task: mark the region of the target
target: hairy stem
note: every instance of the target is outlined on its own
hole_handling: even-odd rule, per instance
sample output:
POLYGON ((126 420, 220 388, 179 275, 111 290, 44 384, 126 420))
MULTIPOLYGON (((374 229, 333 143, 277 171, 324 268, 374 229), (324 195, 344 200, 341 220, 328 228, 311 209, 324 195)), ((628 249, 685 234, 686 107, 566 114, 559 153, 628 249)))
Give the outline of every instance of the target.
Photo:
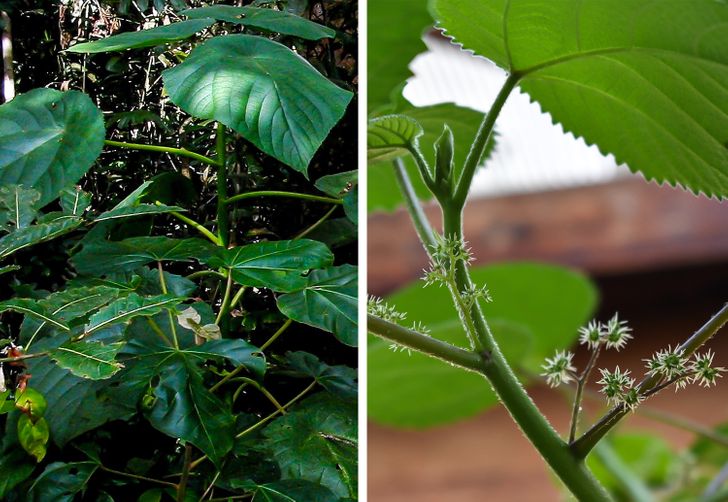
POLYGON ((262 197, 275 197, 294 198, 311 201, 315 201, 339 205, 343 204, 343 199, 334 198, 309 194, 284 191, 254 191, 235 195, 226 199, 224 204, 231 204, 246 199, 262 197))
POLYGON ((217 178, 217 213, 218 237, 221 245, 225 247, 229 244, 229 235, 230 231, 229 224, 229 215, 226 204, 227 198, 227 176, 226 155, 225 126, 218 122, 217 124, 216 141, 217 167, 218 165, 217 178))
POLYGON ((159 145, 152 145, 132 143, 109 140, 105 140, 103 144, 109 146, 144 151, 150 151, 162 153, 168 153, 193 159, 212 166, 217 166, 218 162, 215 160, 198 153, 182 148, 167 147, 159 145))
POLYGON ((462 173, 457 183, 453 200, 453 202, 461 207, 464 205, 475 172, 483 156, 489 139, 491 135, 497 118, 508 97, 516 85, 520 77, 518 74, 510 74, 506 80, 489 111, 482 121, 474 139, 463 166, 462 173))
MULTIPOLYGON (((571 448, 579 458, 584 458, 603 437, 629 412, 624 406, 619 405, 614 407, 578 439, 571 443, 571 448)), ((698 349, 717 333, 728 320, 728 303, 726 303, 713 317, 700 328, 687 340, 677 348, 678 351, 682 350, 685 357, 689 357, 698 349)), ((645 395, 660 384, 662 376, 656 374, 647 377, 639 383, 638 388, 641 394, 645 395)))
POLYGON ((404 196, 405 204, 413 222, 416 231, 429 257, 435 245, 434 233, 428 220, 419 202, 405 167, 404 162, 400 159, 393 160, 395 176, 400 189, 404 196))

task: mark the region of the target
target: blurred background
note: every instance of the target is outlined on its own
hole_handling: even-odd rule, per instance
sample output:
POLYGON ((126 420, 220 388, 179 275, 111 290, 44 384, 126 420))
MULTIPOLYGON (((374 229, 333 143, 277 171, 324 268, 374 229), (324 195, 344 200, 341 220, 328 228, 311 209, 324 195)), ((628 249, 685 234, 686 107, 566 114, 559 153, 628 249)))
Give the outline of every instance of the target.
MULTIPOLYGON (((635 338, 626 353, 605 352, 598 366, 613 368, 616 363, 642 376, 645 359, 657 350, 686 339, 728 300, 728 205, 672 187, 648 183, 593 147, 567 134, 523 94, 512 93, 498 120, 496 148, 486 167, 477 174, 466 210, 464 232, 479 265, 508 260, 540 261, 572 267, 592 277, 601 293, 595 317, 605 321, 617 311, 634 329, 635 338)), ((372 502, 433 501, 558 501, 564 498, 543 462, 519 432, 505 410, 499 407, 455 424, 415 432, 369 423, 369 497, 372 502)), ((506 76, 489 61, 469 55, 432 32, 425 37, 429 51, 417 57, 410 66, 415 76, 408 83, 403 95, 416 106, 449 102, 486 112, 506 76)), ((685 451, 698 437, 685 429, 714 426, 728 421, 728 378, 709 391, 693 385, 677 395, 665 390, 619 426, 623 432, 649 431, 665 439, 665 445, 682 462, 691 462, 685 451), (680 427, 666 423, 681 420, 680 427)), ((372 295, 385 296, 417 280, 428 263, 405 210, 371 213, 368 223, 368 288, 372 295)), ((568 432, 570 405, 562 393, 536 384, 529 389, 533 398, 559 431, 568 432)), ((717 353, 716 364, 728 367, 728 333, 726 329, 710 345, 717 353)), ((585 424, 599 416, 602 402, 586 400, 585 424)), ((439 210, 429 203, 426 213, 439 229, 439 210)), ((583 367, 589 354, 576 348, 576 366, 583 367)), ((643 449, 640 454, 648 460, 660 457, 643 449)), ((378 190, 372 179, 368 190, 378 190)))

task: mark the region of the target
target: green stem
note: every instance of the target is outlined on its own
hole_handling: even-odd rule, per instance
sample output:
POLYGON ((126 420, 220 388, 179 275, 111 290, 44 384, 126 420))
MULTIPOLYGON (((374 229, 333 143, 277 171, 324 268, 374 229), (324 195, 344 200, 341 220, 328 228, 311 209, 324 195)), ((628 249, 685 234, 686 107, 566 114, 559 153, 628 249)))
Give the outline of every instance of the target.
POLYGON ((325 221, 329 218, 338 207, 335 205, 327 211, 321 218, 311 225, 296 235, 292 240, 296 240, 300 239, 304 237, 313 231, 321 225, 325 221))
POLYGON ((99 464, 99 469, 108 473, 137 480, 144 481, 156 484, 173 488, 176 490, 178 486, 177 484, 165 481, 147 477, 121 471, 115 470, 99 464))
MULTIPOLYGON (((210 231, 201 224, 182 214, 172 210, 169 214, 181 221, 194 228, 203 235, 216 245, 220 246, 222 241, 210 231)), ((162 205, 160 201, 155 201, 155 205, 162 205)))
POLYGON ((287 319, 283 325, 259 348, 261 352, 268 348, 274 341, 292 325, 293 321, 292 319, 287 319))
POLYGON ((231 204, 246 199, 262 197, 278 197, 295 198, 304 200, 315 201, 339 205, 343 204, 343 199, 334 198, 302 193, 283 191, 255 191, 235 195, 225 200, 225 204, 231 204))
POLYGON ((172 346, 171 342, 155 321, 150 317, 146 317, 147 322, 155 333, 164 341, 167 345, 172 346))
POLYGON ((414 350, 418 351, 467 370, 482 374, 483 364, 483 359, 473 351, 469 351, 415 331, 390 322, 369 314, 367 318, 367 326, 369 333, 414 350))
MULTIPOLYGON (((179 350, 179 342, 178 340, 175 322, 175 318, 171 310, 167 309, 168 318, 170 326, 171 331, 173 336, 174 347, 179 350)), ((160 284, 163 294, 167 294, 168 290, 165 279, 161 261, 157 261, 159 274, 160 284)))
POLYGON ((214 323, 219 325, 224 316, 229 308, 230 303, 233 280, 232 279, 232 272, 228 269, 228 275, 225 289, 223 298, 220 309, 217 316, 214 323))
POLYGON ((218 169, 217 176, 217 218, 219 245, 227 247, 229 243, 229 214, 226 206, 227 196, 227 174, 226 157, 225 128, 224 124, 217 122, 216 144, 217 162, 218 169))
MULTIPOLYGON (((579 458, 584 458, 594 447, 629 411, 622 406, 615 406, 578 439, 571 444, 572 449, 579 458)), ((728 303, 726 303, 714 316, 681 345, 676 349, 684 352, 685 357, 689 357, 712 337, 728 320, 728 303)), ((646 394, 658 386, 663 376, 653 375, 645 378, 638 386, 641 394, 646 394)))
POLYGON ((627 493, 629 500, 635 502, 653 502, 655 498, 647 486, 621 459, 608 441, 603 441, 597 445, 594 452, 606 469, 609 472, 616 478, 627 493))
POLYGON ((592 350, 592 353, 586 367, 582 373, 577 379, 577 386, 573 404, 570 430, 569 437, 569 443, 573 442, 577 432, 578 425, 584 388, 599 356, 601 348, 601 344, 592 350))
POLYGON ((402 159, 395 159, 393 162, 394 165, 395 177, 400 189, 404 196, 405 204, 412 220, 416 231, 429 257, 435 246, 434 233, 430 224, 420 204, 409 177, 402 159))
POLYGON ((229 308, 234 308, 241 300, 243 295, 247 289, 247 287, 246 286, 242 286, 236 293, 230 303, 229 308))
POLYGON ((157 261, 158 275, 159 275, 160 285, 163 294, 167 295, 168 291, 165 279, 161 261, 157 261))
POLYGON ((184 502, 186 497, 186 490, 190 472, 191 459, 192 449, 192 445, 188 443, 185 446, 184 454, 183 469, 181 477, 178 485, 177 486, 177 494, 176 498, 177 502, 184 502))
POLYGON ((190 274, 185 277, 191 280, 201 277, 210 276, 214 276, 222 279, 226 279, 227 277, 226 275, 221 273, 217 271, 209 270, 200 270, 202 271, 197 271, 190 274))
POLYGON ((275 397, 262 385, 254 380, 246 377, 239 377, 236 380, 242 381, 249 385, 251 385, 260 391, 282 414, 286 414, 285 410, 275 397))
POLYGON ((145 151, 150 151, 162 153, 168 153, 190 158, 212 166, 217 166, 218 162, 215 160, 195 152, 190 151, 184 148, 179 148, 167 147, 159 145, 151 145, 105 140, 104 144, 108 146, 145 151))
POLYGON ((497 118, 508 97, 521 77, 517 74, 509 75, 489 111, 482 121, 474 139, 463 166, 462 173, 456 187, 453 200, 456 205, 463 207, 475 172, 483 156, 497 118))

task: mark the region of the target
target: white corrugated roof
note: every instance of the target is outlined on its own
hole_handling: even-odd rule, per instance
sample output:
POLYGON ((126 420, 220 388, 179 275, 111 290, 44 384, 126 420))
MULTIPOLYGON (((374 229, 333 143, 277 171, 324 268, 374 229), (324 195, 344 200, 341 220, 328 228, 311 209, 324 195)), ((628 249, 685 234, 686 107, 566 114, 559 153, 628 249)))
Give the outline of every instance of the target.
MULTIPOLYGON (((552 125, 550 116, 541 112, 538 105, 530 102, 526 95, 516 91, 510 96, 499 117, 496 128, 499 134, 496 149, 486 168, 479 171, 475 178, 471 193, 481 196, 500 195, 537 191, 608 182, 630 173, 625 166, 617 166, 612 156, 603 156, 595 146, 587 146, 583 140, 564 133, 561 127, 552 125)), ((489 61, 475 56, 444 40, 427 36, 426 41, 429 51, 418 56, 410 66, 414 74, 404 90, 405 97, 415 105, 422 106, 450 102, 484 112, 488 110, 506 77, 505 72, 489 61)))

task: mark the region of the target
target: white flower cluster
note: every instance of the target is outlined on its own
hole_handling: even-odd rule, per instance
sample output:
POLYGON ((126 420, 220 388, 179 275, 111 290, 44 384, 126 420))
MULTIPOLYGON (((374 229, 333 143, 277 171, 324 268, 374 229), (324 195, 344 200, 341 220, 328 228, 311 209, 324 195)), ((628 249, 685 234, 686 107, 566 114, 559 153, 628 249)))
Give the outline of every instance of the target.
POLYGON ((591 349, 596 349, 599 345, 604 345, 609 349, 622 350, 629 340, 633 338, 631 334, 632 330, 624 320, 620 320, 617 313, 606 323, 603 323, 593 320, 586 326, 579 329, 580 338, 579 339, 581 344, 586 345, 591 349))
POLYGON ((716 384, 717 380, 726 369, 722 367, 713 367, 714 353, 709 350, 704 353, 696 353, 692 359, 686 357, 684 349, 668 347, 668 349, 657 352, 649 359, 645 359, 648 375, 658 375, 669 381, 675 380, 676 390, 686 387, 688 383, 697 383, 702 386, 709 387, 716 384))
POLYGON ((454 275, 454 270, 456 263, 462 260, 467 264, 472 261, 471 249, 467 247, 467 243, 461 239, 454 236, 446 237, 436 233, 434 238, 435 242, 431 249, 431 255, 430 268, 426 270, 422 278, 427 286, 436 284, 440 286, 451 281, 454 275))
POLYGON ((406 319, 406 314, 399 312, 392 306, 388 304, 381 298, 373 296, 370 296, 368 300, 367 307, 368 313, 390 322, 394 323, 398 323, 406 319))
POLYGON ((546 359, 545 363, 542 367, 544 371, 541 375, 546 377, 548 385, 552 387, 557 387, 562 383, 568 383, 575 379, 575 374, 576 369, 572 363, 574 354, 567 351, 557 351, 554 357, 546 359))
POLYGON ((623 404, 632 411, 644 400, 644 396, 641 395, 635 385, 635 379, 630 377, 630 370, 623 371, 617 366, 613 372, 605 369, 599 369, 602 377, 597 383, 603 386, 600 392, 604 393, 610 403, 616 405, 623 404))

